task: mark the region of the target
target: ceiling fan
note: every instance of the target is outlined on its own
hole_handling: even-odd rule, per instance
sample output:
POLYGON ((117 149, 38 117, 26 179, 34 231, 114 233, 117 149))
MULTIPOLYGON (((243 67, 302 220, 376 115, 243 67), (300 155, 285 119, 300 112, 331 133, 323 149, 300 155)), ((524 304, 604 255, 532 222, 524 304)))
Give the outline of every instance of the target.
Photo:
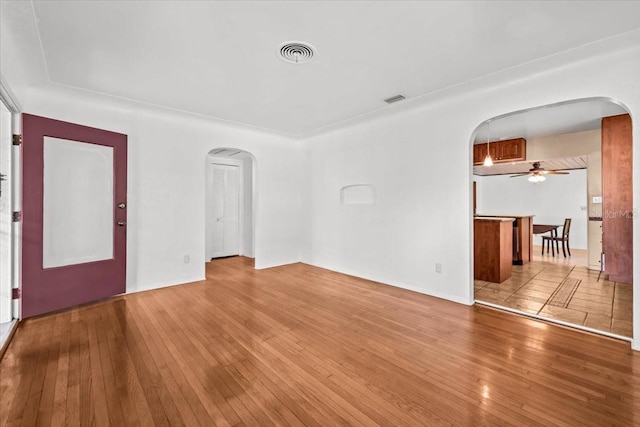
POLYGON ((510 176, 511 178, 516 177, 525 176, 529 176, 528 180, 535 183, 545 181, 545 175, 562 175, 569 174, 569 172, 563 171, 547 171, 541 167, 541 162, 533 162, 533 167, 527 172, 520 173, 510 176))

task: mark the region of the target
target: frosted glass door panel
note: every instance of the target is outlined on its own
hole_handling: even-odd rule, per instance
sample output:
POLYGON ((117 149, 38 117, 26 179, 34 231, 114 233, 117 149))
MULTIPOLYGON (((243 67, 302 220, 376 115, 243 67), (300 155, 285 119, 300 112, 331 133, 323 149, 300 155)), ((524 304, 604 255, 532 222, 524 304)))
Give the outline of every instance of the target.
POLYGON ((43 268, 58 267, 109 259, 113 259, 114 195, 113 171, 114 167, 113 148, 99 145, 48 137, 44 137, 44 178, 43 237, 43 268))

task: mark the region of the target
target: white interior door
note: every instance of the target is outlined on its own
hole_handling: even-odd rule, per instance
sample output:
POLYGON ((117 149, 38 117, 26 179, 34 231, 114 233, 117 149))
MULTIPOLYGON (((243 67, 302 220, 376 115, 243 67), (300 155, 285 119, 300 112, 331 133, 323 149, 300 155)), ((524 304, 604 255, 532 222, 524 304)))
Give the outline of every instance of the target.
POLYGON ((206 210, 207 218, 206 246, 207 254, 207 259, 235 255, 239 255, 239 222, 240 218, 239 177, 239 168, 235 166, 212 163, 207 170, 207 189, 208 189, 206 210))
POLYGON ((12 170, 11 113, 7 107, 0 101, 0 207, 0 323, 10 322, 13 318, 11 309, 12 301, 12 255, 11 251, 12 243, 12 176, 13 178, 12 170))

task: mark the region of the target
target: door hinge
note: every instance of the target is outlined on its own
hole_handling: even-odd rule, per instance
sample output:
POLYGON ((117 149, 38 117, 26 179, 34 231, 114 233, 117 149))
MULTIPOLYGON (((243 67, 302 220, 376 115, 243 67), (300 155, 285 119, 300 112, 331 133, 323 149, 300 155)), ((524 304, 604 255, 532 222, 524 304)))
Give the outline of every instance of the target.
POLYGON ((14 134, 12 137, 12 144, 15 146, 20 146, 22 143, 22 135, 18 134, 14 134))
POLYGON ((12 214, 12 220, 13 222, 17 222, 21 221, 21 216, 22 218, 21 211, 14 211, 12 214))
POLYGON ((12 288, 12 300, 16 300, 21 298, 21 289, 17 288, 12 288))

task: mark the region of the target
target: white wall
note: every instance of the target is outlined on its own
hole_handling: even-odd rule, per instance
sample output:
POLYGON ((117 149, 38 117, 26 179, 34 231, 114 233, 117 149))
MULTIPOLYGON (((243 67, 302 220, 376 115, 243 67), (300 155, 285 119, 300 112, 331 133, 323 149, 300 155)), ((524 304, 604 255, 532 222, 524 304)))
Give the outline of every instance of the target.
MULTIPOLYGON (((534 224, 551 224, 562 225, 565 218, 571 218, 570 241, 570 248, 587 250, 587 184, 586 169, 570 171, 570 175, 558 175, 548 176, 545 182, 534 184, 529 182, 526 177, 511 178, 507 175, 485 176, 477 176, 473 178, 477 183, 477 214, 515 215, 517 214, 534 215, 534 224)), ((534 235, 534 245, 542 245, 542 235, 534 235)), ((557 232, 561 233, 562 227, 557 232)))
POLYGON ((242 173, 242 198, 241 202, 242 210, 241 215, 242 213, 241 223, 243 224, 242 228, 241 243, 242 255, 252 258, 254 257, 253 242, 253 231, 254 225, 253 202, 254 194, 253 190, 254 184, 253 160, 249 158, 243 160, 242 173))
MULTIPOLYGON (((486 119, 511 112, 573 99, 593 97, 610 97, 626 105, 634 118, 640 110, 640 52, 637 41, 638 33, 630 40, 623 38, 574 50, 425 97, 407 106, 398 105, 397 114, 376 116, 374 121, 360 121, 340 129, 308 138, 303 145, 309 190, 302 205, 308 208, 308 241, 304 248, 303 259, 308 263, 466 303, 473 303, 472 295, 471 140, 477 126, 486 119), (361 206, 340 205, 338 191, 343 185, 356 184, 375 184, 378 204, 361 206), (613 53, 610 43, 629 48, 613 53), (442 273, 435 273, 435 262, 443 263, 442 273)), ((634 312, 635 347, 640 349, 640 276, 635 275, 634 312)), ((640 126, 634 126, 634 182, 640 182, 640 126)), ((640 221, 637 215, 634 221, 634 270, 640 272, 640 221)), ((634 187, 634 208, 640 212, 640 184, 634 187)))
POLYGON ((13 207, 11 202, 12 198, 13 175, 12 166, 12 145, 11 112, 0 99, 0 172, 4 177, 4 181, 0 183, 1 192, 0 203, 0 323, 5 323, 13 320, 12 307, 12 262, 13 260, 11 248, 12 244, 12 213, 13 207))
POLYGON ((309 207, 309 241, 304 260, 315 265, 465 303, 471 302, 469 283, 469 222, 470 150, 469 139, 480 118, 466 129, 460 122, 466 111, 453 113, 447 103, 432 105, 316 137, 304 141, 310 190, 305 205, 309 207), (340 188, 353 184, 370 184, 375 187, 376 203, 372 205, 340 205, 340 188), (436 262, 442 263, 443 271, 440 275, 433 270, 436 262))
POLYGON ((526 143, 526 153, 528 161, 539 161, 543 160, 582 156, 590 156, 595 155, 599 157, 601 149, 601 128, 592 130, 562 134, 528 139, 526 143))
POLYGON ((205 157, 211 149, 219 147, 238 148, 252 153, 256 159, 256 175, 259 192, 257 197, 255 251, 257 269, 299 261, 300 220, 298 215, 300 187, 298 164, 299 143, 286 137, 224 124, 213 120, 143 105, 80 92, 71 89, 50 87, 32 89, 21 98, 25 112, 128 134, 128 185, 127 292, 204 279, 204 256, 205 157), (190 255, 190 263, 184 264, 184 255, 190 255))

